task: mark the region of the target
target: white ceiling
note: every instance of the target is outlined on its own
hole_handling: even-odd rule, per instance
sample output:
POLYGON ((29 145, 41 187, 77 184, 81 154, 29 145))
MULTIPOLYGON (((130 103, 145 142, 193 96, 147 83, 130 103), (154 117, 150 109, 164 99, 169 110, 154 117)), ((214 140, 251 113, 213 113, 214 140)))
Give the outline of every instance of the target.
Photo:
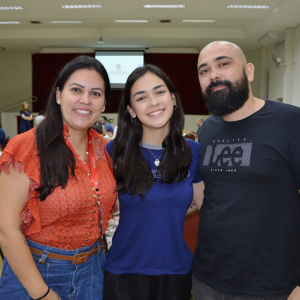
POLYGON ((229 40, 241 46, 245 52, 259 49, 258 39, 269 31, 283 31, 289 27, 294 27, 300 24, 300 0, 0 0, 0 6, 23 6, 26 10, 8 11, 0 11, 0 21, 20 21, 21 25, 0 25, 0 47, 5 48, 7 53, 33 53, 44 52, 46 48, 84 48, 88 51, 92 51, 96 48, 107 48, 112 49, 119 48, 195 48, 199 50, 208 43, 215 40, 229 40), (227 4, 243 4, 270 5, 270 9, 225 9, 227 4), (184 4, 187 8, 169 9, 144 9, 142 4, 184 4), (95 9, 62 9, 61 6, 66 4, 101 4, 105 8, 95 9), (141 24, 115 23, 115 19, 148 19, 149 23, 141 24), (182 19, 215 19, 216 23, 182 23, 182 19), (49 20, 82 20, 84 24, 51 24, 49 20), (100 35, 100 28, 102 28, 102 36, 106 43, 97 45, 100 35), (163 24, 158 21, 162 19, 170 19, 171 23, 163 24), (39 21, 43 24, 34 25, 28 21, 39 21))

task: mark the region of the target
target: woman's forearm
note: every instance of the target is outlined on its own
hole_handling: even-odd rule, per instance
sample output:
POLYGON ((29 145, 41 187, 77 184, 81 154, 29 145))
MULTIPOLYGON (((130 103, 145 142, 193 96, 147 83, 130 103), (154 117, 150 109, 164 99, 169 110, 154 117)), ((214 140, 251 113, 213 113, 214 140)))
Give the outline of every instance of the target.
POLYGON ((21 116, 24 120, 31 121, 32 119, 32 115, 28 116, 26 116, 22 114, 21 116))
POLYGON ((21 230, 9 230, 5 231, 1 230, 0 233, 0 243, 7 260, 10 266, 15 274, 29 294, 34 300, 42 296, 46 293, 48 288, 41 275, 34 261, 26 240, 21 230))

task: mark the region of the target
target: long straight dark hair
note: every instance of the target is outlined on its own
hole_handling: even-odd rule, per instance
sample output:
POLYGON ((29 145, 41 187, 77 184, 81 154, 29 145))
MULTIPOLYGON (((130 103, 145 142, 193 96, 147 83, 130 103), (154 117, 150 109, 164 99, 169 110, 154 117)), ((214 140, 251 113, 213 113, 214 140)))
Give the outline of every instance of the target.
POLYGON ((178 94, 175 88, 165 73, 155 66, 151 65, 144 65, 146 66, 135 69, 128 78, 125 87, 122 102, 120 103, 118 117, 118 129, 117 136, 114 142, 113 159, 113 170, 116 181, 121 183, 117 189, 120 194, 128 192, 133 196, 138 195, 143 199, 145 195, 151 188, 154 182, 154 178, 149 165, 144 158, 140 150, 140 144, 142 140, 143 129, 142 124, 136 117, 136 123, 132 123, 130 114, 127 109, 127 105, 131 106, 131 89, 134 83, 140 78, 147 73, 151 73, 161 78, 165 83, 170 93, 175 96, 176 101, 176 105, 172 115, 169 121, 169 126, 170 130, 163 142, 164 154, 161 164, 158 168, 164 170, 161 182, 169 184, 175 181, 180 181, 185 179, 188 173, 190 164, 192 160, 192 154, 190 149, 182 134, 182 130, 184 126, 184 117, 181 102, 178 94))
POLYGON ((36 133, 36 140, 38 153, 40 160, 41 184, 36 190, 40 192, 39 198, 44 201, 48 195, 52 193, 55 188, 59 186, 65 187, 69 179, 69 173, 70 171, 72 176, 75 176, 75 159, 73 154, 66 143, 63 134, 63 120, 60 106, 56 102, 56 95, 57 89, 62 92, 66 82, 74 72, 80 69, 84 69, 93 70, 99 73, 103 79, 105 84, 105 102, 107 105, 110 95, 110 83, 108 75, 102 64, 97 60, 88 56, 79 56, 67 64, 60 73, 52 90, 48 101, 46 119, 37 126, 36 133))

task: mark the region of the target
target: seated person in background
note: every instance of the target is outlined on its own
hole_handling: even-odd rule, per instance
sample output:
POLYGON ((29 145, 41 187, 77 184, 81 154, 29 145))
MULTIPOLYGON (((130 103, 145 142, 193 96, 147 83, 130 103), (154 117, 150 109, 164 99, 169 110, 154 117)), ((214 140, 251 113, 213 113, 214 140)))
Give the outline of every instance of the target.
POLYGON ((6 144, 6 138, 5 133, 0 124, 0 151, 1 153, 4 148, 5 148, 6 144))
POLYGON ((108 122, 106 117, 104 116, 102 116, 101 119, 102 126, 103 124, 104 126, 106 130, 106 131, 111 132, 115 131, 114 130, 114 127, 108 122))
MULTIPOLYGON (((95 125, 94 124, 93 129, 96 131, 100 134, 104 136, 104 138, 108 141, 110 141, 112 137, 111 138, 111 134, 106 132, 104 125, 103 126, 100 122, 100 124, 95 125)), ((96 124, 98 122, 97 120, 96 124)))
POLYGON ((197 131, 198 141, 200 144, 200 135, 201 127, 203 123, 203 118, 199 117, 198 117, 196 121, 196 123, 198 127, 197 131))
MULTIPOLYGON (((102 123, 100 122, 102 121, 97 120, 94 124, 93 126, 95 126, 102 123)), ((101 132, 101 134, 102 134, 102 133, 101 132)))
POLYGON ((24 101, 21 107, 20 114, 20 133, 23 133, 31 129, 31 122, 30 122, 33 118, 29 110, 28 109, 28 103, 24 101))
POLYGON ((97 124, 98 121, 94 124, 93 129, 99 133, 99 134, 103 135, 102 126, 104 125, 100 124, 97 124))
POLYGON ((188 138, 194 140, 199 136, 193 131, 190 131, 190 130, 186 132, 185 138, 188 138))
POLYGON ((39 113, 39 114, 35 119, 36 126, 38 126, 45 118, 45 111, 43 110, 42 109, 39 113))

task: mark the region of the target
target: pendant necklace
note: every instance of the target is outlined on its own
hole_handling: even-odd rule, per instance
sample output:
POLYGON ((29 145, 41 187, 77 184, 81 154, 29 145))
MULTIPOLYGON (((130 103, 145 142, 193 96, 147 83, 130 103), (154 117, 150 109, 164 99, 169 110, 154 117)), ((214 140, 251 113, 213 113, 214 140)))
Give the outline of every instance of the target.
POLYGON ((154 157, 156 159, 154 163, 157 167, 158 166, 160 165, 160 160, 159 159, 163 153, 163 151, 161 154, 158 158, 154 155, 152 151, 148 148, 148 149, 154 157))

